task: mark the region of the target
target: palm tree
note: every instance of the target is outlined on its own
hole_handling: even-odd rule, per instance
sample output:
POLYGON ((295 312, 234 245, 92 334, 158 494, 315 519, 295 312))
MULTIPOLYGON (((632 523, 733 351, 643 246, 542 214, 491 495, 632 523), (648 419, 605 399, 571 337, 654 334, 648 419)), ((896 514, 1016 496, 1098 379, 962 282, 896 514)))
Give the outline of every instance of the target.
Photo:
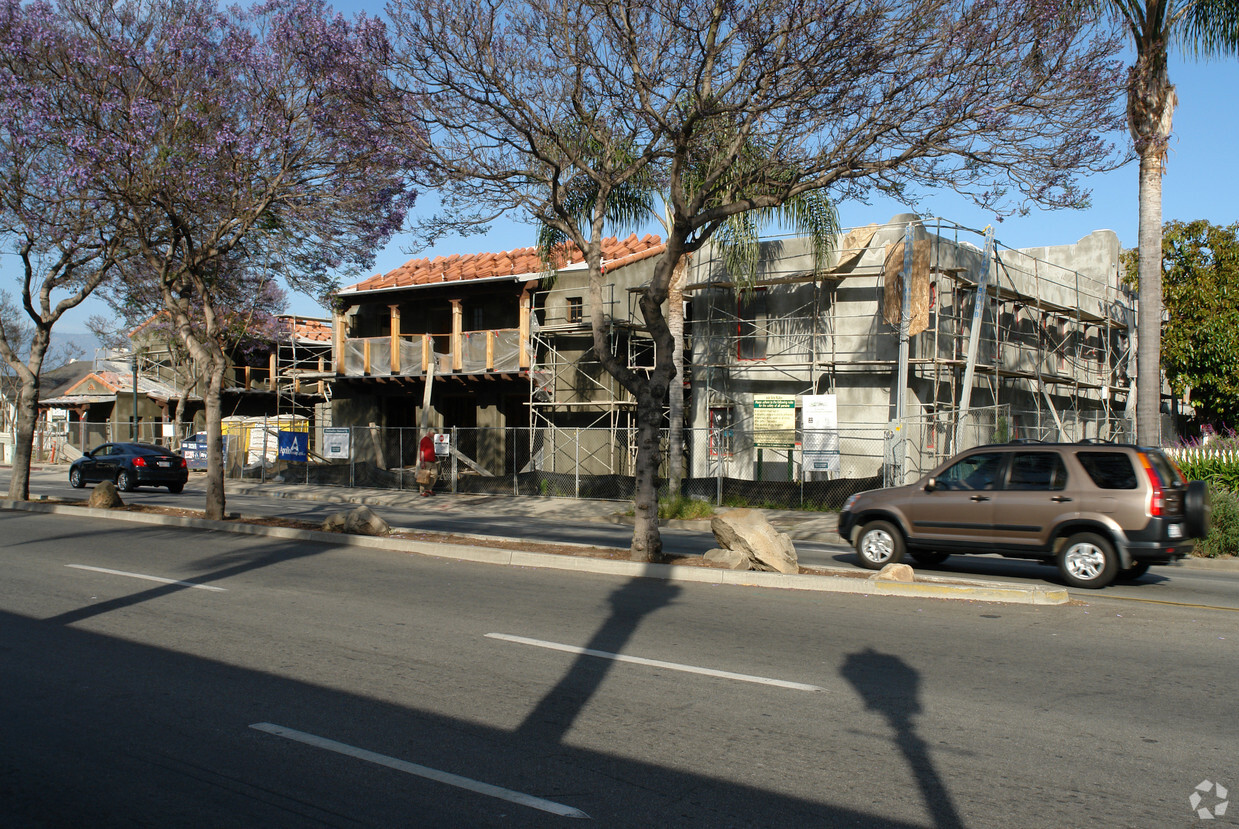
POLYGON ((1160 445, 1160 335, 1162 311, 1162 247, 1161 178, 1165 168, 1167 144, 1177 99, 1167 71, 1168 44, 1173 40, 1186 52, 1198 57, 1239 54, 1239 3, 1234 0, 1106 0, 1105 5, 1116 13, 1133 38, 1136 58, 1127 78, 1128 124, 1139 159, 1138 297, 1139 301, 1137 371, 1137 441, 1143 445, 1160 445))

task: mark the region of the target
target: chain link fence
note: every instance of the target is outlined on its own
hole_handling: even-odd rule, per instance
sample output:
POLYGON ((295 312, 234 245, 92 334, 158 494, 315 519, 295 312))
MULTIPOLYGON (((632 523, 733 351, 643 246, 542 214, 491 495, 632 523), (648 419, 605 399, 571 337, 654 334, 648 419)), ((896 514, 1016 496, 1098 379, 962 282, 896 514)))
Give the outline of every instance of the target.
POLYGON ((955 418, 952 413, 908 419, 902 423, 889 425, 884 432, 883 465, 883 486, 898 486, 913 482, 923 477, 954 455, 977 446, 1015 441, 1028 442, 1076 442, 1086 440, 1121 443, 1135 441, 1134 418, 1093 413, 1064 412, 1051 418, 1041 412, 1019 412, 1006 405, 970 409, 962 418, 955 418))
MULTIPOLYGON (((973 409, 960 423, 945 415, 910 418, 899 424, 863 425, 821 431, 799 430, 778 440, 743 428, 685 429, 680 494, 720 506, 821 510, 838 509, 851 493, 915 481, 960 451, 980 445, 1018 440, 1131 440, 1135 424, 1124 418, 1102 420, 1071 415, 1045 426, 1032 416, 1001 406, 973 409)), ((630 501, 635 491, 636 434, 634 429, 539 427, 535 428, 452 428, 441 438, 437 489, 458 493, 539 496, 630 501)), ((224 425, 226 478, 325 486, 360 487, 416 491, 417 451, 422 432, 413 428, 311 426, 304 418, 230 418, 224 425)), ((37 460, 64 456, 66 444, 92 447, 111 440, 134 440, 132 424, 74 423, 69 432, 47 432, 36 443, 37 460)), ((206 446, 200 435, 175 434, 171 424, 138 423, 136 439, 182 451, 192 468, 205 468, 206 446)), ((669 434, 661 435, 660 496, 670 495, 669 434)))
MULTIPOLYGON (((883 485, 884 429, 876 426, 806 434, 789 446, 757 445, 750 435, 728 430, 684 430, 682 495, 720 505, 796 509, 838 509, 850 494, 883 485)), ((458 493, 540 496, 629 501, 635 492, 636 432, 628 429, 543 427, 539 428, 452 428, 441 442, 436 489, 458 493)), ((422 432, 411 428, 352 427, 307 429, 299 439, 272 423, 255 419, 248 431, 225 434, 225 473, 227 478, 325 486, 364 487, 416 491, 417 449, 422 432)), ((663 432, 659 479, 662 496, 669 494, 668 434, 663 432)))

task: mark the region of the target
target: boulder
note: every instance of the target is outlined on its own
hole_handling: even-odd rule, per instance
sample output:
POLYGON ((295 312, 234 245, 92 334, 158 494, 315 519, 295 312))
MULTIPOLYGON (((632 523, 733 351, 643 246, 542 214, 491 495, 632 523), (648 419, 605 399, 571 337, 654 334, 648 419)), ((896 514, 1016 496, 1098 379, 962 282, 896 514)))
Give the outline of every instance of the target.
POLYGON ((379 536, 390 534, 390 525, 382 518, 373 512, 369 507, 360 506, 351 510, 338 512, 325 519, 322 525, 323 531, 379 536))
POLYGON ((705 552, 704 559, 733 570, 750 570, 750 559, 740 551, 717 548, 705 552))
POLYGON ((914 582, 914 572, 912 567, 906 564, 898 563, 892 563, 886 565, 878 572, 869 577, 870 580, 893 581, 909 583, 914 582))
POLYGON ((716 515, 711 519, 711 529, 720 547, 743 554, 749 561, 748 569, 786 573, 799 573, 798 558, 790 537, 777 531, 760 512, 746 509, 737 509, 716 515))
POLYGON ((96 485, 90 494, 87 507, 111 509, 120 508, 125 506, 114 483, 109 481, 103 481, 96 485))

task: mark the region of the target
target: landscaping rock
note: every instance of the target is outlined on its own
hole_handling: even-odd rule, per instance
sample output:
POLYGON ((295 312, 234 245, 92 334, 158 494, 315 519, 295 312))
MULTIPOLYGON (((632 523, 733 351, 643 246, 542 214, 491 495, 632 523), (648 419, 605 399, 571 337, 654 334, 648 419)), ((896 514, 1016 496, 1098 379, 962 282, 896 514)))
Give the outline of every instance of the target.
POLYGON ((780 533, 757 511, 745 509, 736 509, 714 516, 711 521, 711 530, 722 548, 743 554, 750 561, 747 569, 787 573, 799 573, 798 558, 790 537, 785 533, 780 533))
POLYGON ((869 577, 870 580, 893 581, 908 583, 914 582, 914 572, 912 567, 906 564, 896 563, 892 563, 885 566, 878 572, 869 577))
POLYGON ((96 485, 89 496, 87 506, 93 508, 99 508, 112 509, 121 508, 125 506, 114 483, 106 480, 96 485))
POLYGON ((740 551, 717 548, 705 552, 703 559, 716 563, 733 570, 750 570, 750 559, 740 551))
POLYGON ((390 525, 382 518, 373 512, 369 507, 361 506, 351 510, 338 512, 325 519, 321 527, 324 531, 376 536, 384 536, 390 534, 390 525))

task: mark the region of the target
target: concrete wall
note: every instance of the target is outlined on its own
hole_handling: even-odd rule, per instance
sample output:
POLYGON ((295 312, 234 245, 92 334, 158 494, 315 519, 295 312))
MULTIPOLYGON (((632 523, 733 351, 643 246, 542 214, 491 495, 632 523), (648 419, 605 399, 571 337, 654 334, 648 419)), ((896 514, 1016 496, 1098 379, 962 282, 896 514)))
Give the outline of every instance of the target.
MULTIPOLYGON (((792 239, 763 244, 758 284, 763 283, 768 313, 766 360, 744 361, 737 357, 736 293, 733 287, 706 285, 733 282, 714 249, 702 251, 692 269, 693 396, 691 425, 706 430, 711 407, 732 405, 740 445, 751 443, 752 401, 756 394, 837 394, 844 476, 875 474, 883 460, 873 457, 870 434, 887 426, 895 414, 892 390, 897 377, 898 329, 884 319, 882 271, 889 245, 902 242, 907 221, 914 221, 914 240, 929 239, 932 299, 927 330, 911 337, 909 383, 903 392, 909 418, 919 421, 911 451, 933 455, 947 450, 945 425, 932 426, 935 405, 957 404, 959 389, 948 384, 952 371, 962 378, 962 368, 916 366, 915 360, 932 357, 961 363, 966 358, 975 288, 986 267, 981 234, 936 232, 936 227, 905 213, 878 228, 860 256, 819 283, 789 281, 813 268, 806 240, 792 239), (857 448, 849 454, 847 432, 857 448)), ((1112 231, 1098 231, 1073 244, 1017 251, 998 245, 1000 268, 990 274, 989 302, 980 331, 977 364, 1112 387, 1124 373, 1113 357, 1125 344, 1123 296, 1117 286, 1118 240, 1112 231), (1034 303, 1010 301, 1018 294, 1081 313, 1050 311, 1034 303), (1081 326, 1080 315, 1100 319, 1081 326), (1058 348, 1045 348, 1048 336, 1058 348)), ((999 402, 1020 413, 1002 428, 1021 434, 1056 437, 1057 429, 1044 394, 1029 379, 999 380, 999 402)), ((1103 398, 1110 392, 1093 389, 1067 395, 1062 385, 1050 385, 1049 394, 1069 439, 1097 436, 1105 416, 1103 398)), ((988 377, 978 376, 970 405, 977 408, 995 405, 988 377)), ((755 466, 755 452, 732 458, 734 467, 755 466)), ((709 459, 698 455, 692 474, 708 474, 709 459)), ((987 428, 993 430, 998 416, 989 411, 987 428)))

